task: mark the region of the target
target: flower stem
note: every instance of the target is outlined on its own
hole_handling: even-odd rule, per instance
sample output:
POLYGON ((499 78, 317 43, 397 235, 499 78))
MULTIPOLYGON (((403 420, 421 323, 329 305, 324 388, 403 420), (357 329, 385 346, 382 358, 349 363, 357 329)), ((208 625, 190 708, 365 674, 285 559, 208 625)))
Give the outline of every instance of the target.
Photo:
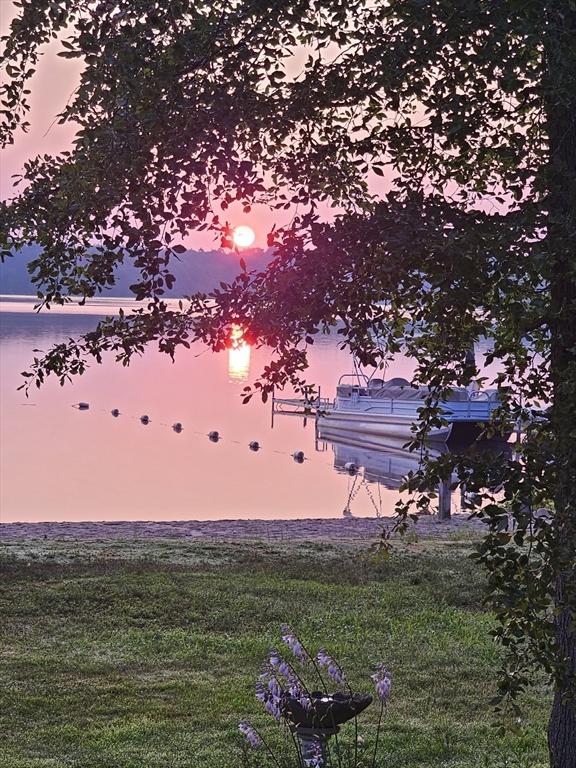
POLYGON ((298 764, 299 768, 304 768, 302 754, 299 742, 297 740, 291 728, 288 728, 295 748, 298 759, 298 764))
POLYGON ((326 753, 329 759, 329 762, 330 768, 334 768, 334 763, 332 757, 332 750, 330 749, 328 740, 327 739, 325 743, 326 747, 326 753))
POLYGON ((375 768, 376 764, 376 760, 380 731, 385 707, 385 703, 386 702, 382 701, 380 711, 377 729, 375 745, 373 759, 372 764, 372 768, 375 768))
POLYGON ((254 730, 260 738, 265 748, 278 768, 282 768, 278 760, 274 754, 272 750, 260 732, 253 726, 252 726, 254 730))
POLYGON ((287 664, 294 676, 298 681, 302 687, 303 690, 312 701, 311 694, 306 684, 302 678, 298 673, 294 667, 289 661, 284 662, 287 664))
POLYGON ((316 661, 313 657, 308 654, 312 664, 321 684, 323 692, 327 694, 327 687, 324 679, 320 671, 320 669, 316 661))
POLYGON ((358 758, 358 725, 357 714, 354 717, 354 727, 355 731, 354 740, 354 768, 357 768, 358 758))
POLYGON ((305 655, 311 663, 318 677, 322 687, 324 693, 327 693, 327 687, 314 656, 310 652, 301 640, 300 637, 296 636, 301 645, 305 655))
POLYGON ((330 712, 332 721, 332 725, 335 732, 334 733, 335 749, 338 761, 339 768, 342 768, 340 749, 338 738, 337 727, 334 720, 334 716, 331 707, 330 712))

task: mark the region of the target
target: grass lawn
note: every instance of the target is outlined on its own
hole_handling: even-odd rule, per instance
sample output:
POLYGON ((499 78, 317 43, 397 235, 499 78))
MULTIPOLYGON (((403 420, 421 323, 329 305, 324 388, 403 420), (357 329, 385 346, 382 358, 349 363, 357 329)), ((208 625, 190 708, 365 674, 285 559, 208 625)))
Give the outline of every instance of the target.
MULTIPOLYGON (((53 541, 9 542, 0 547, 0 768, 236 768, 242 765, 237 722, 246 715, 275 742, 281 735, 254 698, 254 683, 268 649, 279 644, 279 625, 287 621, 313 649, 323 645, 341 660, 355 689, 371 692, 370 672, 382 660, 394 673, 393 693, 383 731, 379 763, 380 768, 544 768, 546 764, 545 726, 550 698, 545 688, 534 691, 523 703, 526 715, 519 735, 497 735, 490 706, 499 654, 488 633, 494 621, 481 605, 482 577, 468 558, 469 544, 458 540, 402 543, 388 560, 376 564, 358 556, 359 549, 341 544, 198 543, 179 540, 83 542, 53 541)), ((368 747, 374 737, 377 707, 373 704, 360 718, 361 733, 368 747)))

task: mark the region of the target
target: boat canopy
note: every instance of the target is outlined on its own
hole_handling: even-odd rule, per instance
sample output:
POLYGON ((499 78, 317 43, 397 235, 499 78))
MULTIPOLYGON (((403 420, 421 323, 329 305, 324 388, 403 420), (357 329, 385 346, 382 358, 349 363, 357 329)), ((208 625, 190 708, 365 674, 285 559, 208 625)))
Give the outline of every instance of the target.
MULTIPOLYGON (((381 379, 370 379, 365 386, 361 386, 349 384, 338 384, 337 391, 338 397, 350 397, 354 391, 362 396, 367 396, 374 399, 388 399, 410 401, 418 401, 423 400, 430 395, 430 387, 423 386, 417 387, 413 386, 404 378, 397 377, 385 382, 381 379)), ((470 393, 464 388, 454 388, 445 402, 467 402, 470 398, 470 393)))

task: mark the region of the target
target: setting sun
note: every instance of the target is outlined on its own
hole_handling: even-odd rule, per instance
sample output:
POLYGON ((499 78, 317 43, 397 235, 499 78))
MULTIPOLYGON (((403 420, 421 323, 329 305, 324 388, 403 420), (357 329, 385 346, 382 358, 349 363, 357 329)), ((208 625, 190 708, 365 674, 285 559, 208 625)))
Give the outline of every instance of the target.
POLYGON ((244 225, 240 225, 233 230, 233 238, 234 244, 238 247, 249 247, 255 241, 255 234, 251 227, 244 225))

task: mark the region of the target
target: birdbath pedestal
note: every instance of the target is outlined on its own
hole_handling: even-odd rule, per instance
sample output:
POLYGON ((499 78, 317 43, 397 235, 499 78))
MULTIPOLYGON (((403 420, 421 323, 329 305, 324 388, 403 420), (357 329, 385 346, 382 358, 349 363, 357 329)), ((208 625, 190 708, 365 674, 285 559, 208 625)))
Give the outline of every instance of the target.
POLYGON ((327 742, 329 737, 338 733, 339 728, 321 728, 301 727, 295 726, 294 731, 297 738, 302 760, 305 765, 316 765, 321 768, 327 764, 327 742))
POLYGON ((323 768, 327 763, 327 741, 329 737, 338 733, 339 726, 355 717, 367 707, 372 701, 372 696, 368 694, 346 694, 339 692, 330 694, 314 691, 311 695, 311 700, 309 706, 304 706, 301 700, 293 697, 287 697, 284 702, 284 715, 290 724, 298 740, 302 758, 306 766, 306 761, 312 761, 308 764, 323 768))

